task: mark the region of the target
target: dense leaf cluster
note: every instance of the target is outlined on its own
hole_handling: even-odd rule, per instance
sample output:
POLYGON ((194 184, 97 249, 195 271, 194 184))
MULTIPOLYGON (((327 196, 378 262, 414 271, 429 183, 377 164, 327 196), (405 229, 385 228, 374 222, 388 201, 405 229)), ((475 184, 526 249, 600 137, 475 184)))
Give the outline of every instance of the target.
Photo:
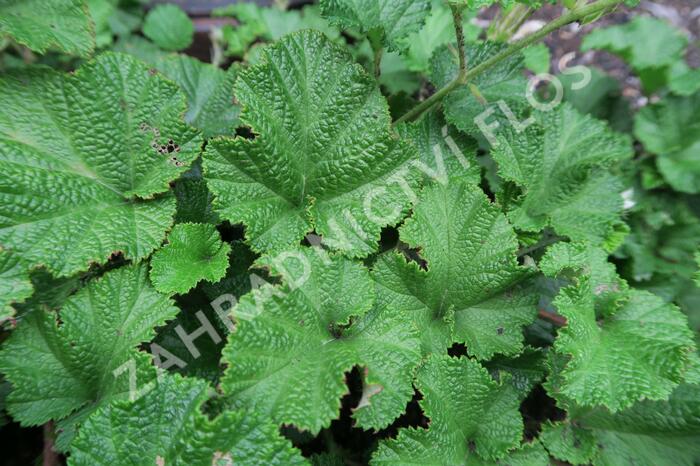
MULTIPOLYGON (((633 114, 616 81, 595 69, 582 89, 567 70, 555 78, 565 102, 543 105, 554 89, 529 87, 529 75, 550 69, 548 49, 501 41, 509 28, 480 29, 469 21, 479 8, 499 3, 502 24, 540 5, 537 1, 321 0, 319 5, 290 11, 239 4, 216 11, 238 21, 214 33, 215 65, 177 53, 192 44, 194 27, 184 11, 172 5, 154 7, 145 15, 132 1, 0 0, 0 81, 0 293, 2 409, 23 426, 55 426, 54 449, 66 455, 69 465, 383 464, 544 466, 555 460, 576 465, 694 465, 700 460, 700 364, 696 343, 700 321, 700 211, 700 78, 683 59, 688 40, 666 22, 645 17, 590 33, 582 48, 610 51, 627 62, 654 101, 633 114), (418 118, 396 120, 424 98, 418 118), (224 56, 241 60, 223 71, 224 56)), ((616 6, 615 0, 565 3, 583 22, 616 6)))

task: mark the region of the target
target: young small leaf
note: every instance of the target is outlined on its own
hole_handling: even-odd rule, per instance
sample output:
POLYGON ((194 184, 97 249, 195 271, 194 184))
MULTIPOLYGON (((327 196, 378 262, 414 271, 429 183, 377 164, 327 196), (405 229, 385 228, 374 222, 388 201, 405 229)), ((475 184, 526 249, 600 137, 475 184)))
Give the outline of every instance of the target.
POLYGON ((687 319, 677 307, 646 291, 629 290, 626 302, 596 312, 595 304, 596 292, 589 279, 584 276, 579 284, 563 288, 554 302, 558 310, 567 320, 567 325, 560 330, 554 348, 560 354, 569 355, 570 359, 561 373, 563 380, 557 392, 583 406, 604 405, 614 412, 628 407, 640 399, 665 400, 682 380, 688 358, 695 349, 692 333, 688 327, 687 319))
POLYGON ((168 244, 156 252, 151 261, 151 279, 156 289, 165 294, 178 293, 183 294, 191 289, 201 280, 216 282, 223 278, 228 267, 228 258, 231 248, 228 243, 222 243, 220 236, 214 225, 206 224, 181 223, 176 225, 168 236, 168 244))
POLYGON ((175 51, 182 50, 190 46, 193 40, 194 32, 194 25, 187 15, 178 5, 168 4, 155 6, 147 15, 143 27, 144 35, 153 41, 160 47, 166 50, 175 51))

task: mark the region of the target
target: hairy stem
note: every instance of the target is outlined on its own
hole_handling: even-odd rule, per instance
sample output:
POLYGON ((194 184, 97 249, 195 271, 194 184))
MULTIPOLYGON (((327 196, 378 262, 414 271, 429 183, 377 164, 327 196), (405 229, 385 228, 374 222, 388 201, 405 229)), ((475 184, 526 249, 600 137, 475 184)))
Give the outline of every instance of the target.
POLYGON ((618 5, 624 0, 599 0, 595 2, 575 9, 561 16, 548 24, 541 29, 514 43, 501 52, 467 71, 458 73, 456 78, 425 100, 400 117, 395 123, 413 121, 437 104, 441 102, 444 97, 456 88, 493 67, 500 62, 532 44, 542 39, 552 32, 566 25, 590 16, 602 13, 618 5))
POLYGON ((423 113, 442 100, 442 98, 460 85, 466 84, 468 77, 465 49, 465 44, 462 20, 462 7, 450 4, 457 41, 458 50, 459 68, 458 74, 455 79, 439 90, 398 119, 395 123, 412 121, 423 113))

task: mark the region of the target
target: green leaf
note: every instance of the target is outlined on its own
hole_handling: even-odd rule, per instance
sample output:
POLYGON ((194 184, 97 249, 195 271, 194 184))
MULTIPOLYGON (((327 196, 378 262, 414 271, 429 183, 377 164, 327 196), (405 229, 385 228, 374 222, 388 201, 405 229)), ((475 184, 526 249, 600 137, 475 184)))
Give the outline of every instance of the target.
POLYGON ((177 201, 177 209, 175 220, 178 223, 210 223, 215 225, 219 223, 219 217, 213 210, 213 197, 206 184, 205 180, 200 177, 187 178, 183 178, 175 182, 174 191, 177 201))
POLYGON ((522 351, 522 327, 534 321, 536 296, 520 283, 528 274, 526 269, 518 265, 516 255, 518 244, 512 228, 497 207, 491 203, 478 186, 462 182, 452 182, 447 185, 436 184, 424 190, 411 218, 400 229, 401 240, 420 250, 421 257, 427 261, 427 272, 395 253, 386 253, 378 259, 373 271, 373 277, 378 286, 377 297, 379 308, 398 308, 412 320, 421 333, 422 351, 442 353, 454 342, 465 343, 469 354, 481 359, 488 359, 497 353, 513 355, 522 351))
POLYGON ((183 294, 190 290, 200 281, 216 282, 223 278, 228 267, 228 255, 231 250, 229 243, 222 243, 220 236, 214 225, 210 224, 180 223, 175 226, 168 236, 168 244, 156 252, 151 260, 151 271, 150 276, 156 289, 161 292, 167 294, 176 293, 183 294))
POLYGON ((510 126, 502 129, 497 138, 498 143, 491 152, 498 165, 499 175, 506 180, 514 182, 525 191, 515 207, 507 215, 517 228, 527 231, 538 231, 550 225, 558 234, 568 236, 573 239, 601 243, 619 221, 623 206, 621 181, 607 170, 616 164, 630 158, 632 154, 629 138, 610 131, 604 123, 579 113, 565 103, 555 111, 534 113, 535 122, 522 131, 510 126))
POLYGON ((369 273, 360 265, 338 256, 326 256, 322 250, 307 248, 287 252, 275 257, 263 257, 258 263, 271 268, 285 277, 285 284, 281 286, 266 285, 242 297, 232 313, 238 324, 223 353, 223 360, 229 365, 221 385, 235 407, 249 407, 262 415, 269 415, 277 424, 290 424, 315 434, 339 415, 341 397, 348 392, 343 375, 355 366, 365 367, 364 396, 353 413, 361 427, 379 429, 387 426, 402 413, 413 392, 411 384, 413 369, 420 360, 416 331, 397 309, 373 309, 374 292, 369 273))
POLYGON ((78 409, 90 410, 115 396, 128 392, 128 372, 117 377, 114 372, 130 361, 137 368, 142 368, 146 355, 137 351, 137 346, 152 339, 155 328, 175 316, 178 310, 167 297, 154 290, 149 283, 146 266, 127 266, 112 271, 100 278, 92 281, 65 302, 58 314, 38 308, 26 314, 0 352, 0 370, 13 385, 13 390, 7 400, 9 411, 22 425, 39 425, 51 419, 62 419, 78 409))
POLYGON ((161 61, 157 66, 160 71, 178 84, 187 98, 188 104, 188 110, 184 117, 187 123, 201 130, 205 138, 223 135, 233 135, 238 124, 239 106, 234 103, 233 87, 237 74, 237 66, 231 66, 226 72, 212 65, 201 62, 194 58, 183 55, 177 55, 161 61))
POLYGON ((549 453, 555 458, 576 465, 584 465, 590 463, 597 450, 596 440, 593 434, 590 430, 582 428, 577 424, 566 421, 552 423, 551 421, 544 424, 539 438, 549 453))
POLYGON ((202 405, 208 398, 209 387, 203 381, 168 375, 163 377, 154 388, 135 402, 116 401, 100 409, 87 420, 73 444, 68 464, 72 466, 91 465, 134 465, 205 466, 238 463, 248 464, 293 465, 308 464, 286 439, 281 437, 276 426, 251 413, 227 411, 210 420, 202 410, 202 405))
POLYGON ((156 195, 169 190, 169 182, 177 178, 198 155, 202 141, 201 136, 183 123, 184 98, 174 84, 149 72, 148 68, 126 55, 104 53, 72 75, 62 75, 43 68, 3 75, 0 79, 0 106, 7 111, 0 114, 0 159, 4 166, 0 179, 0 244, 11 250, 32 266, 43 264, 54 274, 65 276, 87 269, 91 262, 104 263, 113 253, 122 251, 126 258, 137 261, 147 256, 160 245, 171 222, 176 207, 173 197, 156 195))
POLYGON ((668 85, 670 90, 677 95, 688 96, 700 91, 700 69, 697 68, 691 69, 687 65, 683 60, 679 60, 670 67, 668 74, 668 85))
POLYGON ((231 16, 237 19, 237 25, 223 25, 222 30, 222 37, 226 45, 226 54, 243 58, 252 63, 257 41, 270 41, 277 40, 286 35, 304 29, 314 29, 322 32, 334 41, 340 38, 340 31, 330 25, 326 19, 321 17, 318 6, 309 4, 300 10, 283 10, 277 7, 265 8, 252 3, 237 3, 218 8, 213 11, 213 16, 231 16))
POLYGON ((511 357, 501 355, 497 355, 484 364, 495 380, 500 380, 501 373, 505 373, 510 375, 504 379, 511 384, 518 392, 520 399, 525 399, 530 393, 534 387, 542 381, 546 373, 545 360, 545 354, 542 350, 529 347, 525 347, 523 352, 517 356, 511 357))
MULTIPOLYGON (((456 42, 456 36, 452 13, 446 2, 439 0, 433 0, 430 14, 426 19, 425 25, 419 31, 412 34, 404 41, 409 45, 405 52, 404 59, 409 69, 413 71, 427 73, 430 69, 430 61, 435 51, 444 45, 456 42)), ((475 41, 482 30, 471 22, 474 15, 466 13, 463 16, 463 32, 465 36, 465 41, 470 42, 475 41)))
MULTIPOLYGON (((524 58, 521 53, 517 53, 499 62, 486 73, 482 73, 470 81, 469 86, 460 86, 445 97, 443 103, 446 119, 451 124, 473 136, 481 135, 478 123, 480 118, 484 120, 484 124, 494 124, 493 119, 503 118, 503 102, 516 116, 524 107, 527 82, 523 74, 524 58), (478 89, 478 98, 473 90, 478 89)), ((458 53, 454 47, 449 46, 438 49, 432 57, 430 79, 437 88, 443 87, 455 78, 459 71, 459 60, 458 53)), ((507 44, 491 42, 467 44, 465 48, 465 56, 470 68, 476 67, 505 49, 507 44)))
POLYGON ((658 400, 666 399, 682 380, 688 358, 695 349, 692 333, 688 327, 687 319, 677 307, 648 292, 633 289, 628 292, 626 301, 616 306, 611 306, 596 313, 595 298, 598 292, 587 277, 582 277, 579 284, 562 289, 554 302, 558 310, 567 320, 567 325, 560 330, 554 348, 558 353, 568 355, 570 359, 561 373, 563 379, 557 393, 584 406, 604 405, 614 412, 629 407, 636 401, 642 399, 658 400))
POLYGON ((524 63, 525 67, 536 74, 548 73, 550 69, 551 53, 547 45, 543 43, 538 43, 523 49, 524 63))
POLYGON ((334 24, 347 29, 356 29, 366 34, 376 30, 380 33, 384 43, 392 50, 402 49, 406 47, 405 39, 411 34, 419 30, 425 22, 430 10, 430 0, 424 0, 321 0, 320 4, 322 13, 334 24))
POLYGON ((165 50, 176 51, 185 49, 192 44, 194 33, 194 25, 185 12, 179 6, 172 4, 156 5, 146 16, 143 28, 144 35, 165 50))
POLYGON ((441 113, 437 111, 432 111, 416 123, 401 124, 396 127, 398 133, 405 139, 413 143, 418 150, 419 159, 412 162, 413 167, 425 173, 424 184, 461 179, 468 183, 477 184, 481 181, 481 169, 476 160, 477 145, 475 141, 457 131, 454 127, 447 125, 441 113))
POLYGON ((576 408, 570 420, 544 428, 541 438, 546 447, 554 457, 575 464, 588 464, 590 457, 594 466, 612 466, 634 464, 670 464, 682 466, 693 466, 700 455, 700 390, 698 385, 686 385, 677 388, 668 401, 642 401, 623 411, 612 414, 605 409, 583 410, 576 408))
POLYGON ((660 85, 665 84, 667 68, 682 60, 683 53, 687 44, 687 40, 682 31, 673 27, 664 21, 647 16, 639 15, 626 24, 596 29, 584 38, 581 47, 582 51, 594 49, 604 50, 617 54, 631 66, 638 74, 642 80, 645 90, 651 92, 660 85))
POLYGON ((382 441, 372 460, 372 464, 412 464, 443 465, 484 464, 474 455, 487 460, 502 458, 511 450, 519 446, 523 432, 523 420, 518 410, 519 402, 516 391, 509 385, 495 382, 481 365, 470 359, 431 355, 417 373, 415 384, 424 397, 419 402, 424 413, 430 420, 429 429, 401 428, 396 438, 382 441))
POLYGON ((657 165, 665 179, 675 190, 690 193, 700 193, 700 160, 697 155, 700 150, 700 92, 687 97, 668 96, 659 102, 643 108, 636 114, 634 130, 636 137, 643 143, 646 150, 657 155, 657 165))
POLYGON ((44 53, 50 49, 56 49, 66 53, 87 58, 93 53, 95 46, 95 36, 94 25, 91 20, 86 3, 82 0, 3 0, 0 4, 0 37, 7 35, 19 43, 39 53, 44 53))
POLYGON ((265 49, 263 62, 240 73, 235 92, 244 109, 240 119, 252 128, 255 138, 215 138, 207 147, 203 164, 208 186, 215 196, 214 206, 223 219, 246 225, 246 238, 256 251, 278 251, 298 243, 313 227, 329 246, 353 256, 365 256, 375 250, 382 226, 398 223, 410 202, 403 186, 416 187, 420 172, 408 170, 408 162, 417 157, 414 148, 391 134, 388 108, 373 79, 359 66, 352 63, 348 54, 319 33, 306 30, 285 37, 274 45, 265 49))
POLYGON ((16 255, 4 250, 0 250, 0 325, 15 314, 15 310, 12 304, 25 302, 24 301, 33 294, 33 287, 31 283, 27 266, 16 255))
POLYGON ((629 288, 626 282, 618 276, 615 266, 608 261, 608 253, 602 249, 588 244, 580 243, 558 243, 549 247, 539 264, 540 269, 546 276, 555 277, 566 271, 572 271, 581 273, 589 278, 590 285, 595 292, 595 303, 598 309, 606 309, 625 299, 626 293, 629 288))

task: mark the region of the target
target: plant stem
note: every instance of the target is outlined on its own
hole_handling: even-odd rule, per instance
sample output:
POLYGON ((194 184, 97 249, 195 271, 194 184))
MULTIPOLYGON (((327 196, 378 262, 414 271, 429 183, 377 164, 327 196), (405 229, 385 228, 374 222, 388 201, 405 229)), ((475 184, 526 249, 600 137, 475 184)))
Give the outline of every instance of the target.
POLYGON ((456 78, 425 100, 410 110, 398 119, 394 124, 414 120, 437 104, 454 89, 486 71, 526 47, 542 39, 552 32, 568 24, 604 11, 613 7, 622 2, 622 0, 599 0, 595 2, 569 12, 549 23, 541 29, 514 43, 501 52, 464 73, 460 71, 456 78))
POLYGON ((43 449, 42 454, 43 460, 42 462, 43 466, 57 466, 60 464, 58 455, 54 449, 54 441, 53 422, 49 421, 43 425, 43 449))
POLYGON ((554 235, 552 236, 546 236, 539 241, 533 245, 519 249, 517 252, 517 257, 521 257, 535 251, 550 245, 561 241, 567 239, 565 237, 554 235))
POLYGON ((374 75, 377 80, 380 77, 381 73, 381 61, 383 53, 383 48, 379 48, 374 50, 374 75))
POLYGON ((449 93, 460 85, 466 84, 468 78, 465 49, 465 44, 462 21, 462 7, 450 4, 452 12, 456 38, 457 39, 459 66, 458 74, 452 81, 398 119, 395 124, 403 122, 412 121, 444 98, 449 93))
POLYGON ((491 40, 506 42, 511 38, 526 19, 533 11, 530 7, 519 3, 517 3, 504 15, 497 22, 487 36, 491 40))
POLYGON ((383 55, 382 36, 382 32, 377 29, 373 29, 368 32, 368 39, 374 54, 374 61, 373 65, 374 69, 374 75, 377 80, 381 76, 381 60, 383 55))
POLYGON ((538 309, 538 315, 541 319, 546 320, 550 322, 555 325, 562 327, 567 325, 567 319, 561 315, 550 312, 543 309, 538 309))

